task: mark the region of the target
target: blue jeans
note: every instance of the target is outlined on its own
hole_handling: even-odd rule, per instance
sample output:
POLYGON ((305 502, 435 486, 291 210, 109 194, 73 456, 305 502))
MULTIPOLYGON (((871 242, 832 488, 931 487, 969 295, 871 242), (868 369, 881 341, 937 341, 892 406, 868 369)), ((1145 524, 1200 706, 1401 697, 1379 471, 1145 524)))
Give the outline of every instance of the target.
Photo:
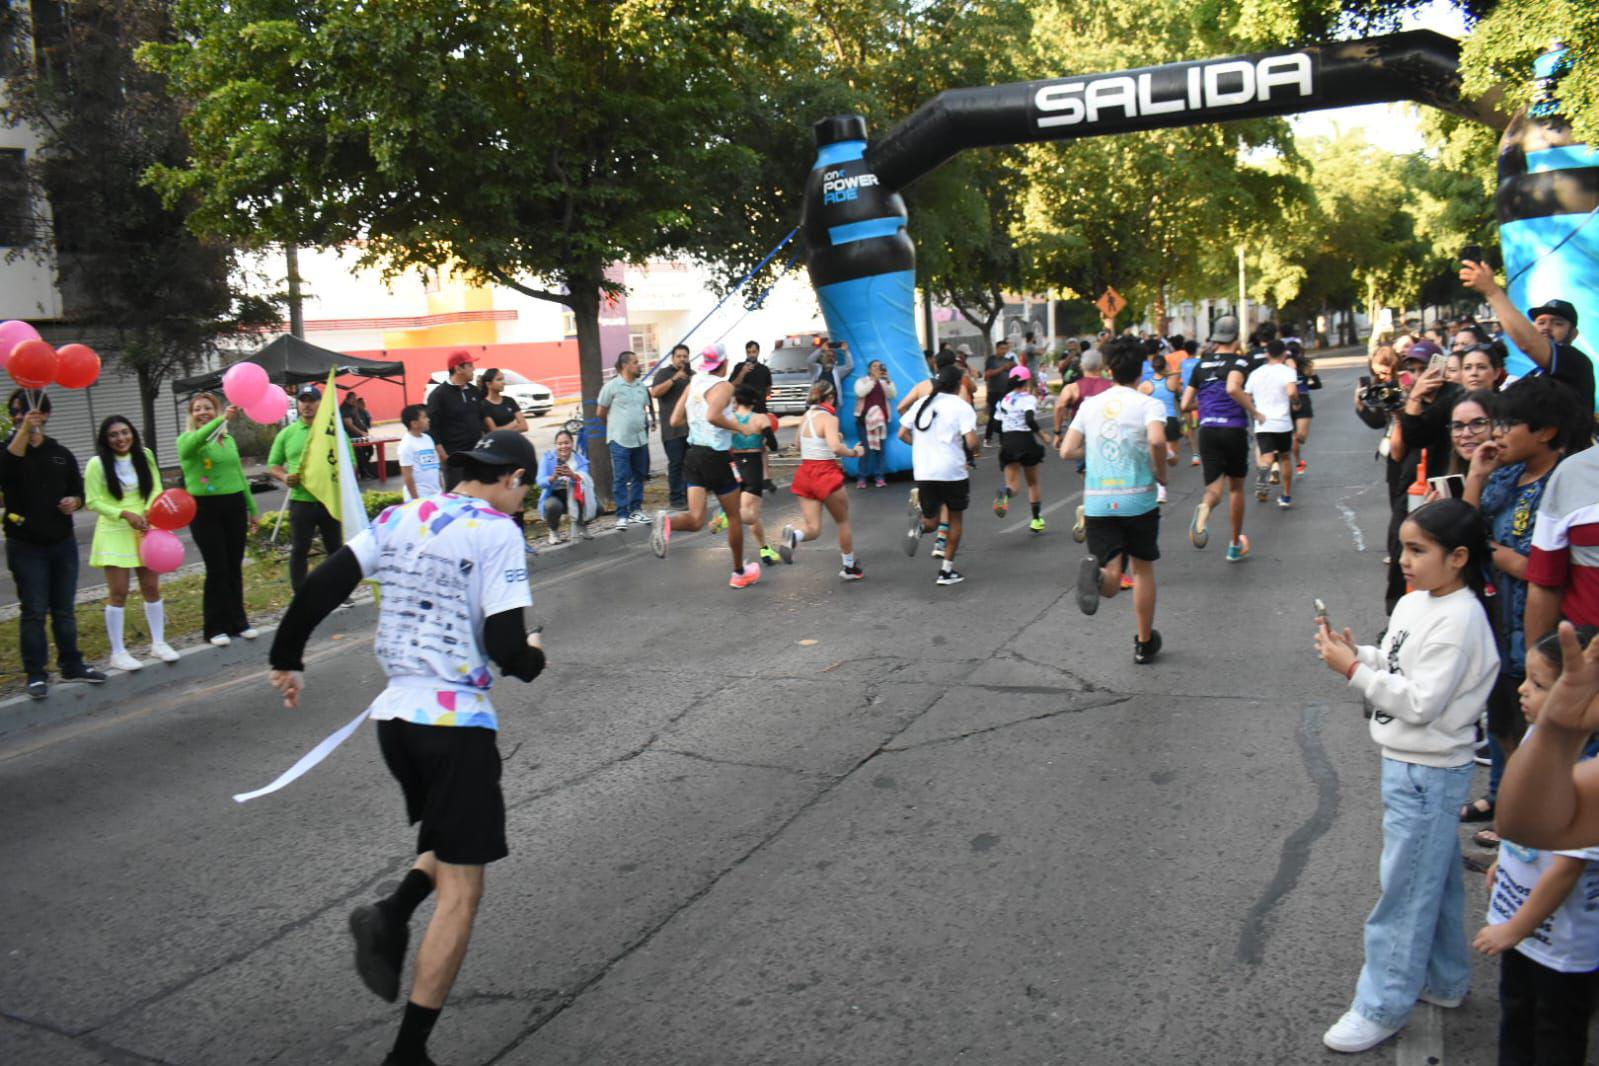
POLYGON ((685 509, 687 505, 687 485, 684 470, 684 464, 688 447, 687 435, 673 438, 663 438, 662 443, 666 454, 668 466, 669 504, 673 509, 685 509))
MULTIPOLYGON (((885 454, 883 450, 874 450, 868 447, 858 463, 858 479, 863 481, 874 478, 882 478, 885 466, 885 454)), ((857 418, 858 442, 865 445, 867 438, 867 432, 864 418, 857 418)))
POLYGON ((49 647, 45 630, 45 618, 49 617, 56 644, 60 672, 65 676, 80 672, 85 664, 78 646, 75 612, 75 595, 79 570, 78 548, 74 538, 69 537, 53 545, 37 545, 12 537, 6 540, 8 565, 15 583, 20 605, 19 625, 22 663, 29 682, 46 680, 48 675, 49 647))
POLYGON ((617 515, 629 515, 643 510, 644 484, 649 471, 649 449, 647 444, 630 448, 611 442, 609 446, 613 469, 613 494, 617 515))
POLYGON ((1465 893, 1459 837, 1459 812, 1469 795, 1474 765, 1443 769, 1383 758, 1381 776, 1384 805, 1383 848, 1380 866, 1381 897, 1365 923, 1365 961, 1358 982, 1352 1009, 1370 1021, 1392 1028, 1403 1026, 1423 989, 1443 999, 1463 996, 1471 978, 1465 920, 1465 893))

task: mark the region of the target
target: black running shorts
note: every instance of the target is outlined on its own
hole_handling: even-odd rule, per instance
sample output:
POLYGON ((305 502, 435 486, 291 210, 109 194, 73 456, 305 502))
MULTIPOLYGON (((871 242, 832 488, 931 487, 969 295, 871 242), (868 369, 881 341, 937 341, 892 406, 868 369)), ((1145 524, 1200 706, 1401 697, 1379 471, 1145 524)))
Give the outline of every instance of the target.
POLYGON ((732 457, 729 451, 714 449, 700 445, 690 444, 684 462, 684 476, 689 487, 699 487, 719 497, 739 491, 740 483, 733 470, 732 457))
POLYGON ((1293 435, 1291 431, 1277 432, 1266 432, 1256 431, 1256 442, 1257 448, 1262 455, 1272 454, 1289 455, 1292 449, 1293 435))
POLYGON ((1014 464, 1019 464, 1025 467, 1039 465, 1044 459, 1044 448, 1033 431, 1002 431, 998 462, 1001 468, 1014 464))
POLYGON ((1086 539, 1089 551, 1103 566, 1124 553, 1135 559, 1154 561, 1160 557, 1158 542, 1160 514, 1158 507, 1140 515, 1130 516, 1085 517, 1086 539))
POLYGON ((1165 421, 1165 430, 1168 445, 1175 445, 1183 433, 1183 423, 1179 417, 1167 417, 1165 421))
POLYGON ((763 452, 733 452, 731 457, 737 468, 743 493, 759 497, 763 494, 764 471, 763 462, 763 452))
POLYGON ((428 726, 401 720, 382 720, 377 723, 380 750, 390 771, 403 789, 409 823, 419 823, 417 854, 433 851, 439 860, 454 865, 485 865, 507 856, 504 803, 500 787, 501 763, 494 730, 478 727, 428 726))
POLYGON ((1203 480, 1207 485, 1222 477, 1241 478, 1247 476, 1251 458, 1248 434, 1244 428, 1200 426, 1198 433, 1198 448, 1201 459, 1203 480))
POLYGON ((1306 394, 1301 391, 1299 404, 1293 408, 1293 416, 1296 421, 1303 419, 1314 419, 1313 400, 1306 394))
POLYGON ((917 481, 918 495, 923 516, 936 521, 939 517, 942 508, 947 507, 952 514, 963 512, 970 506, 970 479, 963 479, 959 481, 917 481))

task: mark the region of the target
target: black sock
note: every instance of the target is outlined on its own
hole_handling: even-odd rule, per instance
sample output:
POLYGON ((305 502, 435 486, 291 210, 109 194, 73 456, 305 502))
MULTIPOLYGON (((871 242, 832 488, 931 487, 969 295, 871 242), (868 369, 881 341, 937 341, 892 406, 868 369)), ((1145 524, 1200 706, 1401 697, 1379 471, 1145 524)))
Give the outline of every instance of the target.
POLYGON ((392 895, 383 901, 384 909, 394 918, 403 923, 408 922, 417 908, 433 892, 434 884, 429 875, 413 867, 404 877, 392 895))
POLYGON ((1034 501, 1030 503, 1032 517, 1035 519, 1041 517, 1041 501, 1034 501))
POLYGON ((427 1008, 408 1001, 405 1008, 398 1036, 388 1058, 399 1066, 420 1066, 428 1061, 426 1055, 426 1044, 442 1008, 427 1008))

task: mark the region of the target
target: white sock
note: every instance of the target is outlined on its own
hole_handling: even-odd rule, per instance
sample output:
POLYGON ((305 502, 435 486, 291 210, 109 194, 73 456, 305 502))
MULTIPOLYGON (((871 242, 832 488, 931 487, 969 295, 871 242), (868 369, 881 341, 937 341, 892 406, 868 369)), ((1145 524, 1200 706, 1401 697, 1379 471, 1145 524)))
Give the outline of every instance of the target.
POLYGON ((106 629, 112 655, 125 652, 124 637, 124 608, 120 607, 106 606, 104 609, 106 629))
POLYGON ((842 562, 845 567, 855 566, 855 557, 853 553, 841 553, 842 562))
POLYGON ((157 601, 144 603, 144 612, 150 631, 153 645, 165 643, 164 636, 165 615, 164 602, 157 601))

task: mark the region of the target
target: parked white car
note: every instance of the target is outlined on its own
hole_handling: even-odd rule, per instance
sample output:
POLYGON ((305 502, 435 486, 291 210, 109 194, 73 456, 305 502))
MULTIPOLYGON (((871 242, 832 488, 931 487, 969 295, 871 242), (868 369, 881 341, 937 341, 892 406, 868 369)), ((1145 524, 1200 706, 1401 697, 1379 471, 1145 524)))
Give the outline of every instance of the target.
MULTIPOLYGON (((553 391, 546 386, 533 381, 511 369, 500 369, 506 381, 504 394, 512 399, 524 414, 539 416, 547 415, 554 407, 553 391)), ((425 403, 436 385, 447 381, 449 374, 445 369, 431 373, 423 398, 425 403)))

